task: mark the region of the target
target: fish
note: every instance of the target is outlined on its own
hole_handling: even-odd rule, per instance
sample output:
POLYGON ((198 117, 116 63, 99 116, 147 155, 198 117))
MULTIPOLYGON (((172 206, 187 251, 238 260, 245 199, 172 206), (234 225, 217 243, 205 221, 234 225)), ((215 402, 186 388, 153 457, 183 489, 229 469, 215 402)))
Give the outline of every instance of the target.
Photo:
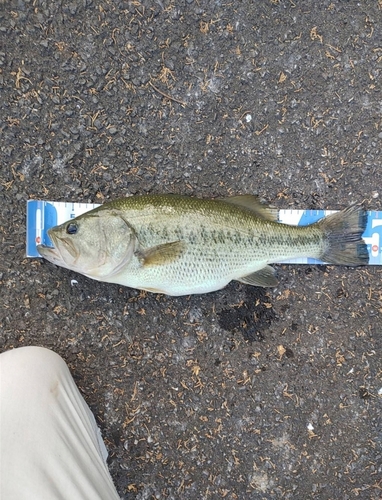
POLYGON ((251 194, 211 199, 199 198, 172 194, 154 195, 138 195, 109 201, 86 213, 48 230, 53 246, 38 245, 39 254, 50 262, 99 281, 108 282, 151 292, 175 296, 207 293, 221 289, 233 280, 249 285, 272 288, 278 284, 275 271, 269 264, 297 257, 311 257, 329 264, 356 266, 368 264, 369 258, 367 247, 362 238, 367 222, 367 213, 361 205, 353 205, 307 226, 292 226, 278 222, 278 211, 261 202, 257 196, 251 194))

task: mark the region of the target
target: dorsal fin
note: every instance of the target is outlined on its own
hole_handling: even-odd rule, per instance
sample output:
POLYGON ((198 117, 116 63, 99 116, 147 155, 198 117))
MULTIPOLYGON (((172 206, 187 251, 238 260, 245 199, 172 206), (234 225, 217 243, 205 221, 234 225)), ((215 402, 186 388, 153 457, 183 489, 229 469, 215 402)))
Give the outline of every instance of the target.
POLYGON ((278 209, 272 208, 268 205, 261 202, 256 195, 241 195, 224 198, 221 198, 221 202, 222 201, 233 204, 238 206, 243 207, 255 213, 257 216, 267 220, 277 222, 278 220, 278 209))

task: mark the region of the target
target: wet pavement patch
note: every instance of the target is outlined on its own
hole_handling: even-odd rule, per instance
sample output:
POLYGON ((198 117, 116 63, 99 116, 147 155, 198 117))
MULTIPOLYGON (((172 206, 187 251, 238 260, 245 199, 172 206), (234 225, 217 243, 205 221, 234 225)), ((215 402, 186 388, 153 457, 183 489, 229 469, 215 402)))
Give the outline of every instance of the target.
POLYGON ((268 292, 262 288, 258 287, 247 287, 245 294, 245 299, 237 304, 233 304, 217 313, 218 321, 220 327, 229 332, 234 333, 241 333, 245 339, 251 342, 256 341, 260 341, 264 339, 264 332, 272 323, 277 318, 271 302, 268 292))

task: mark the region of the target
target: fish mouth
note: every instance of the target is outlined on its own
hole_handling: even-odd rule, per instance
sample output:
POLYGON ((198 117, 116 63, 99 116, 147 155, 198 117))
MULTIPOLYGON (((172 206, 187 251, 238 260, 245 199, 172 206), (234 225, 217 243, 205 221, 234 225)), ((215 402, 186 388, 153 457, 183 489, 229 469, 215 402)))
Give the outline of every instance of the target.
POLYGON ((48 230, 48 235, 52 243, 52 247, 44 244, 37 245, 37 250, 42 257, 54 264, 67 269, 74 269, 78 257, 78 253, 72 241, 58 235, 51 229, 48 230), (70 264, 67 262, 69 260, 70 264))
POLYGON ((67 266, 57 243, 55 236, 50 228, 48 231, 48 235, 53 245, 51 246, 45 245, 43 244, 37 245, 37 250, 41 256, 50 262, 56 265, 67 268, 67 266))
POLYGON ((37 246, 37 250, 41 256, 50 262, 54 264, 58 265, 62 267, 66 267, 64 260, 63 260, 61 255, 57 248, 41 244, 37 246))

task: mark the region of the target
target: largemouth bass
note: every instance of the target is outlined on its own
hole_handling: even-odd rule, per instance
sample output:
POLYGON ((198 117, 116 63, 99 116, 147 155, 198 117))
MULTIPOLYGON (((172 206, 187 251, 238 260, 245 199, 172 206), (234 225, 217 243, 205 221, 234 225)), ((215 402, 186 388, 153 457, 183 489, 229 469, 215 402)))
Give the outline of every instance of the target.
POLYGON ((257 197, 250 195, 237 196, 224 199, 201 199, 176 195, 144 195, 124 198, 109 202, 76 218, 50 229, 48 234, 55 247, 38 246, 39 253, 50 262, 85 275, 96 280, 114 283, 144 290, 176 296, 211 292, 222 288, 233 279, 251 285, 266 287, 278 285, 272 268, 267 264, 301 256, 316 258, 328 263, 352 266, 368 264, 369 255, 362 237, 367 221, 367 214, 361 206, 354 205, 308 226, 299 227, 277 223, 277 211, 259 202, 257 197))

